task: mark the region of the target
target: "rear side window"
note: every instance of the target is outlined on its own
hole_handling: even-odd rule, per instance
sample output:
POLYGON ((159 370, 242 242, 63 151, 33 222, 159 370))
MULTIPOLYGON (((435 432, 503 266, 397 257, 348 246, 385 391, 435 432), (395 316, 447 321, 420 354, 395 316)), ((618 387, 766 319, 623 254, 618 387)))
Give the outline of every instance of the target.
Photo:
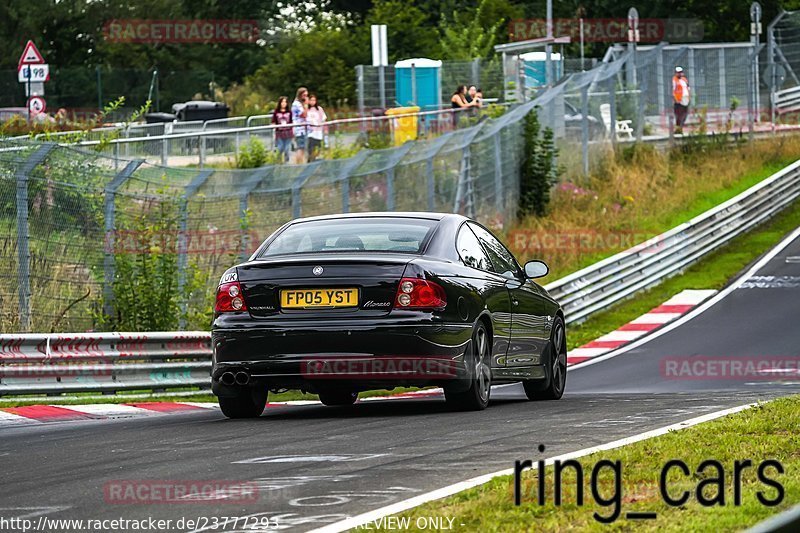
POLYGON ((518 265, 512 254, 490 233, 482 227, 475 224, 469 224, 486 250, 488 256, 493 267, 493 271, 505 277, 512 279, 519 277, 520 270, 518 265))
POLYGON ((476 236, 466 224, 461 227, 456 241, 456 245, 459 255, 464 263, 468 266, 485 271, 490 271, 491 267, 488 258, 476 236))
POLYGON ((257 257, 266 257, 289 254, 314 253, 351 253, 370 252, 421 253, 424 245, 438 222, 434 220, 410 218, 365 217, 318 220, 294 223, 282 231, 257 257))

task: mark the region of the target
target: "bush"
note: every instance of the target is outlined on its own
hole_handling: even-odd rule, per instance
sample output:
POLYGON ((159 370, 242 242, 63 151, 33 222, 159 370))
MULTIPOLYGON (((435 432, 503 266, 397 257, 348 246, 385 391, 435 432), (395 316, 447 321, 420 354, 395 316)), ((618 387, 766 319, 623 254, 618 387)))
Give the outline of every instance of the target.
POLYGON ((260 167, 281 162, 280 155, 277 151, 268 151, 261 140, 259 138, 251 136, 249 140, 245 145, 241 147, 236 157, 236 167, 240 169, 247 169, 260 167))
POLYGON ((542 216, 546 213, 550 198, 550 191, 559 176, 555 161, 557 156, 557 150, 554 145, 552 129, 547 128, 541 133, 537 110, 533 110, 524 118, 524 147, 520 173, 520 195, 519 216, 531 215, 542 216))

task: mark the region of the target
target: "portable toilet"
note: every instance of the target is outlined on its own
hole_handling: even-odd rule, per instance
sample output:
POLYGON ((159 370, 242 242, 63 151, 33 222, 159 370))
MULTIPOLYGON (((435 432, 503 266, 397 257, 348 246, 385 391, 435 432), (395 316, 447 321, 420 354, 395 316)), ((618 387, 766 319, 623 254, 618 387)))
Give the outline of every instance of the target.
MULTIPOLYGON (((522 62, 526 88, 538 88, 546 85, 546 52, 542 51, 535 51, 519 55, 519 58, 522 62)), ((555 77, 553 83, 562 78, 564 74, 563 62, 560 53, 551 52, 551 60, 553 72, 555 77)))
POLYGON ((395 80, 396 98, 398 106, 418 106, 424 111, 438 108, 441 104, 440 81, 441 61, 422 58, 414 58, 395 62, 395 80))

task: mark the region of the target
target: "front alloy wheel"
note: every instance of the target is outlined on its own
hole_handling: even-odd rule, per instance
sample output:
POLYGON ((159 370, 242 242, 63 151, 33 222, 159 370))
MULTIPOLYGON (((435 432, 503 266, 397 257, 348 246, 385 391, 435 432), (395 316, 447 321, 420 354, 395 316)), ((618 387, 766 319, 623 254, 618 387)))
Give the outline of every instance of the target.
POLYGON ((544 389, 538 388, 535 382, 525 381, 523 384, 526 395, 530 400, 559 400, 563 395, 565 388, 567 373, 567 355, 565 329, 563 319, 557 316, 554 321, 550 343, 548 350, 549 354, 546 371, 548 376, 548 384, 544 389))

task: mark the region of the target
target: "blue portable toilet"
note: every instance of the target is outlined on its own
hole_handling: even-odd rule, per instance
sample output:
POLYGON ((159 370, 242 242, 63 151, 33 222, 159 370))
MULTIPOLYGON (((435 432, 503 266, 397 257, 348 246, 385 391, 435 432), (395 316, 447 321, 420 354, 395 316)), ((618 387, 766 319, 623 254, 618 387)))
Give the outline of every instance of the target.
POLYGON ((427 110, 438 109, 441 103, 440 80, 441 61, 422 58, 414 58, 395 62, 395 87, 397 104, 402 107, 415 105, 420 107, 423 111, 427 110), (414 79, 412 81, 412 70, 414 79))
MULTIPOLYGON (((526 88, 538 88, 546 85, 546 52, 542 51, 536 51, 519 55, 519 59, 523 62, 524 75, 526 88)), ((551 60, 553 71, 555 78, 554 83, 563 77, 564 73, 563 62, 560 53, 551 52, 551 60)))

